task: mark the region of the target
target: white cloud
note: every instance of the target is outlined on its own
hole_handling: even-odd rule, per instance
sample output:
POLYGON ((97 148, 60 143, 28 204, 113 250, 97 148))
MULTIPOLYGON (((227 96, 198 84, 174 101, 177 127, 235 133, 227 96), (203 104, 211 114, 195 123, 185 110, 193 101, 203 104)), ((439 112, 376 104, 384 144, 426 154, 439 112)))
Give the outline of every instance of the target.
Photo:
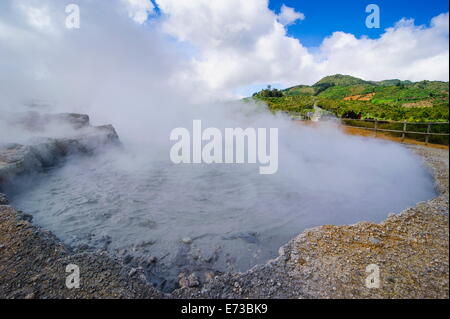
POLYGON ((15 1, 0 1, 0 109, 12 103, 20 103, 35 99, 43 99, 58 100, 68 111, 72 107, 76 108, 102 104, 128 104, 127 100, 149 101, 149 96, 158 95, 154 92, 170 91, 172 83, 182 88, 178 83, 174 83, 180 70, 187 72, 190 67, 185 56, 177 52, 178 48, 161 35, 154 25, 143 26, 138 25, 128 15, 127 8, 121 0, 105 1, 78 0, 81 14, 81 29, 70 30, 65 27, 65 7, 57 0, 41 0, 32 4, 37 8, 47 8, 55 32, 44 32, 39 28, 29 25, 27 18, 17 6, 15 1), (108 103, 97 103, 101 98, 108 103))
MULTIPOLYGON (((326 38, 318 49, 312 52, 297 39, 287 36, 285 23, 292 22, 296 15, 285 6, 279 15, 268 9, 268 0, 156 0, 162 16, 154 16, 151 26, 137 26, 133 21, 143 24, 155 8, 150 0, 117 0, 102 4, 87 0, 80 0, 82 28, 75 32, 68 32, 64 27, 65 8, 56 0, 9 0, 0 2, 0 61, 8 61, 7 65, 2 63, 1 83, 11 83, 11 89, 3 85, 4 93, 8 94, 21 86, 34 87, 29 83, 12 86, 24 74, 44 75, 54 79, 59 75, 67 79, 71 72, 62 72, 63 66, 69 59, 63 55, 68 54, 76 61, 86 61, 80 66, 70 68, 76 75, 85 77, 82 87, 88 84, 99 86, 98 76, 90 76, 100 70, 106 74, 118 74, 110 68, 117 68, 124 72, 138 73, 141 78, 149 77, 150 83, 157 73, 158 82, 173 86, 178 91, 195 91, 197 96, 227 96, 246 87, 253 87, 264 84, 277 84, 283 86, 313 83, 324 76, 337 73, 349 74, 371 80, 394 78, 417 80, 448 80, 449 49, 448 44, 448 12, 433 18, 428 26, 417 26, 412 19, 403 19, 383 33, 379 39, 357 38, 352 34, 337 31, 326 38), (158 71, 149 72, 145 54, 158 71), (167 34, 179 41, 167 41, 167 34), (160 49, 170 45, 171 51, 160 49), (281 24, 280 14, 286 16, 281 24), (113 67, 105 61, 114 61, 113 67), (55 32, 42 32, 50 28, 55 32), (55 67, 57 60, 62 64, 55 67), (105 53, 101 58, 99 52, 105 53)), ((109 82, 109 76, 101 80, 109 82)))
POLYGON ((128 13, 131 18, 136 22, 140 24, 144 23, 147 19, 148 15, 152 13, 154 9, 154 5, 153 4, 150 0, 122 0, 125 4, 127 7, 128 13))
POLYGON ((195 72, 192 76, 210 89, 220 91, 235 90, 243 86, 252 86, 264 83, 280 84, 286 86, 302 83, 310 84, 329 74, 340 73, 363 77, 372 80, 391 78, 398 78, 414 80, 448 80, 448 13, 433 18, 429 26, 416 26, 413 20, 402 19, 394 26, 388 29, 377 39, 357 38, 352 34, 337 31, 325 39, 319 49, 313 53, 303 46, 300 40, 287 36, 285 26, 305 17, 284 5, 279 16, 268 9, 266 0, 248 0, 244 2, 237 0, 188 0, 181 2, 174 0, 156 0, 165 18, 163 25, 163 30, 181 41, 189 43, 196 47, 198 53, 192 60, 195 72))
POLYGON ((368 79, 375 80, 394 78, 417 80, 429 79, 434 80, 448 80, 449 75, 448 70, 449 51, 448 42, 448 12, 432 19, 429 27, 415 25, 412 19, 402 19, 393 27, 386 29, 379 39, 357 38, 351 34, 340 32, 336 32, 322 42, 319 54, 323 60, 322 68, 330 73, 345 72, 368 79))
POLYGON ((22 11, 23 13, 26 17, 27 21, 30 25, 34 27, 41 28, 49 27, 51 24, 51 19, 49 15, 48 10, 46 7, 35 7, 24 4, 20 4, 19 7, 22 11))
POLYGON ((300 12, 296 12, 294 8, 287 7, 287 6, 283 4, 281 8, 280 14, 279 14, 277 18, 280 23, 287 26, 288 25, 294 24, 296 21, 305 19, 305 15, 304 14, 300 12))
POLYGON ((210 89, 222 92, 242 86, 254 84, 260 82, 283 82, 301 80, 300 74, 294 70, 300 71, 302 66, 307 68, 311 62, 312 57, 298 40, 288 37, 284 26, 277 21, 277 15, 267 8, 267 1, 255 0, 229 0, 225 1, 217 0, 188 0, 181 2, 174 0, 157 0, 156 2, 164 15, 163 30, 181 41, 188 42, 196 47, 198 54, 192 58, 195 72, 192 76, 206 87, 210 89))
POLYGON ((231 48, 235 49, 250 48, 259 37, 270 32, 275 16, 266 6, 267 0, 248 0, 244 1, 234 0, 185 0, 181 1, 177 0, 156 0, 157 4, 166 17, 162 25, 164 31, 182 41, 186 41, 201 47, 212 48, 231 48))

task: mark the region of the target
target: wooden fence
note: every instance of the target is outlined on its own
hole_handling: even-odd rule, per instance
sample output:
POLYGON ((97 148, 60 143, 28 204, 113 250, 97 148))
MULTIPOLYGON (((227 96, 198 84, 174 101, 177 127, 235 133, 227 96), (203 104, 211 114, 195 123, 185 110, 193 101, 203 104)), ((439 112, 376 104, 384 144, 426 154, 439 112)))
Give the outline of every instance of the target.
POLYGON ((374 127, 367 127, 351 125, 346 126, 350 126, 368 130, 371 130, 375 132, 375 136, 377 136, 377 132, 397 133, 401 134, 402 143, 405 139, 406 134, 412 134, 425 135, 425 144, 428 144, 430 136, 449 136, 449 133, 432 133, 432 125, 448 125, 450 122, 424 122, 426 123, 407 122, 376 120, 347 119, 342 118, 341 120, 345 126, 345 121, 358 121, 368 123, 374 123, 374 127), (425 132, 408 131, 407 129, 408 125, 427 125, 427 131, 425 132), (403 124, 403 129, 399 130, 385 129, 379 128, 379 124, 403 124))

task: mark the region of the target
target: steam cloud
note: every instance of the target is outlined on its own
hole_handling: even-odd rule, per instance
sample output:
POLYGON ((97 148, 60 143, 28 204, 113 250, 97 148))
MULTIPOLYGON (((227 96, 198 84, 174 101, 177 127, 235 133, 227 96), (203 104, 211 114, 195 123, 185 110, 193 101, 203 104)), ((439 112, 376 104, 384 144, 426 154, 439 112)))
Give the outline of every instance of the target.
MULTIPOLYGON (((402 190, 391 200, 403 203, 409 198, 423 199, 429 195, 430 180, 417 157, 400 145, 345 135, 332 125, 326 125, 318 129, 301 127, 281 116, 272 116, 261 106, 254 103, 230 102, 226 91, 220 98, 215 95, 194 76, 191 47, 181 46, 161 31, 158 23, 150 21, 145 24, 137 24, 122 7, 123 2, 89 1, 78 1, 82 13, 81 28, 77 30, 64 29, 64 5, 58 1, 26 1, 2 1, 0 5, 0 57, 2 72, 0 76, 0 111, 4 114, 19 110, 30 110, 25 105, 31 101, 45 101, 44 112, 76 112, 89 114, 95 124, 113 123, 129 155, 118 155, 117 166, 128 169, 162 159, 169 161, 169 134, 174 127, 191 127, 193 119, 201 119, 205 126, 218 127, 278 127, 280 131, 280 158, 278 174, 272 178, 314 193, 334 193, 337 198, 344 195, 355 194, 355 201, 361 200, 365 189, 368 194, 375 191, 382 197, 383 188, 391 190, 398 186, 402 190), (32 11, 36 6, 42 11, 32 11)), ((1 123, 0 132, 3 141, 19 139, 19 132, 12 132, 1 123)), ((387 207, 380 201, 380 211, 387 207)), ((335 216, 346 213, 335 211, 335 216)))
MULTIPOLYGON (((142 10, 148 12, 152 7, 139 5, 139 1, 77 1, 81 10, 81 29, 69 30, 64 28, 64 7, 61 1, 0 1, 0 144, 9 142, 32 143, 37 133, 26 133, 16 127, 17 112, 33 110, 44 113, 72 112, 89 114, 93 125, 109 123, 115 127, 124 147, 93 158, 70 162, 63 168, 51 173, 50 182, 41 181, 18 200, 19 208, 35 214, 34 220, 69 242, 71 237, 90 238, 89 233, 111 236, 113 248, 119 250, 149 242, 156 242, 151 251, 170 265, 176 260, 181 236, 199 236, 195 243, 210 255, 215 244, 223 246, 223 252, 239 257, 237 266, 241 271, 275 256, 278 248, 304 228, 327 223, 341 224, 367 220, 380 221, 391 211, 398 211, 433 196, 433 182, 418 157, 404 147, 393 143, 345 135, 333 124, 324 124, 317 128, 302 126, 281 115, 271 115, 264 105, 235 101, 228 90, 219 92, 211 90, 206 77, 200 79, 192 59, 195 49, 177 42, 160 29, 159 18, 143 24, 142 10), (279 128, 279 168, 275 175, 259 176, 258 165, 196 165, 176 166, 171 163, 169 156, 173 143, 169 140, 170 132, 177 127, 191 128, 193 120, 201 120, 204 127, 229 128, 279 128), (153 226, 155 215, 165 222, 147 232, 141 225, 153 226), (258 251, 261 246, 263 251, 253 260, 248 248, 258 251), (249 245, 229 243, 244 237, 249 245), (258 231, 261 236, 256 239, 247 235, 258 231)), ((69 127, 54 124, 49 130, 39 132, 39 136, 65 136, 73 133, 69 127)), ((226 262, 220 259, 214 268, 226 270, 226 262)), ((295 12, 286 12, 295 17, 288 17, 286 23, 296 18, 295 12)), ((177 271, 168 277, 177 278, 177 271)))

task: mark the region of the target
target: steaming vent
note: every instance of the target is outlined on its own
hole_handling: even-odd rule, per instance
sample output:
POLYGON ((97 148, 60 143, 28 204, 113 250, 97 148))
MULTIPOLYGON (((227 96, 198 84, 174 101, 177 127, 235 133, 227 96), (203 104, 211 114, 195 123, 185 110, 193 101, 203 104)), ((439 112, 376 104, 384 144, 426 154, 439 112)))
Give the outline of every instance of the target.
MULTIPOLYGON (((141 272, 158 288, 169 292, 179 286, 180 282, 198 286, 222 272, 245 271, 276 257, 279 248, 306 228, 327 224, 350 224, 362 221, 381 222, 390 212, 398 212, 419 202, 432 198, 435 194, 431 177, 418 158, 402 146, 391 143, 343 135, 333 123, 312 128, 299 126, 285 118, 257 117, 251 122, 256 126, 275 126, 280 128, 279 169, 275 175, 260 175, 255 165, 216 164, 175 165, 169 160, 168 141, 151 140, 151 144, 125 144, 91 152, 87 156, 74 152, 63 161, 52 161, 38 173, 24 177, 7 191, 12 205, 34 216, 34 222, 53 232, 66 243, 80 250, 107 250, 141 272)), ((69 123, 77 137, 61 136, 64 140, 86 141, 85 133, 92 129, 87 117, 68 114, 50 117, 58 123, 69 123)), ((27 140, 24 135, 21 142, 29 147, 33 145, 35 138, 27 140)), ((47 131, 40 128, 41 134, 58 131, 54 127, 47 131)), ((229 125, 242 124, 241 119, 229 125)), ((103 132, 104 128, 97 128, 96 133, 103 132)), ((50 152, 47 157, 58 153, 50 152)))

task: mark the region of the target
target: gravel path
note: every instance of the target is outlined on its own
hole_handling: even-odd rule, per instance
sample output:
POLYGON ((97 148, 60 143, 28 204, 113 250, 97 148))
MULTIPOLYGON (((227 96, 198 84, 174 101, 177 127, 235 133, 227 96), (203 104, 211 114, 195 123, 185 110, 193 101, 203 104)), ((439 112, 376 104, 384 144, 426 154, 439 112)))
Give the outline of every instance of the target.
POLYGON ((0 298, 249 298, 449 298, 449 269, 448 180, 449 162, 448 151, 417 146, 411 146, 425 161, 433 171, 439 196, 425 203, 421 203, 399 214, 393 214, 381 224, 365 223, 348 226, 323 226, 307 230, 280 249, 280 256, 264 265, 257 266, 244 273, 230 273, 216 277, 202 287, 190 288, 190 279, 195 280, 195 275, 183 277, 183 287, 168 295, 157 291, 148 284, 139 269, 130 268, 117 259, 102 251, 90 252, 75 251, 64 245, 49 232, 33 225, 31 216, 18 211, 7 205, 7 199, 0 194, 0 298), (66 267, 70 263, 80 267, 80 289, 70 289, 66 288, 66 267), (374 263, 379 269, 380 288, 367 288, 365 282, 368 275, 365 267, 374 263))

